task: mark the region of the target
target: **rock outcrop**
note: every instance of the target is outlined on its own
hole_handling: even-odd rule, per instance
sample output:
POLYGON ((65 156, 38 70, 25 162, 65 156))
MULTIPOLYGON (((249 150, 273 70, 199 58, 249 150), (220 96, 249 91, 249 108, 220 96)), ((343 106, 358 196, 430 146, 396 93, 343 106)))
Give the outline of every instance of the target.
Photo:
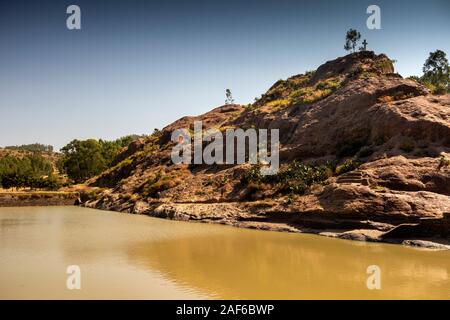
POLYGON ((450 95, 433 96, 419 83, 396 74, 390 58, 370 52, 359 52, 326 63, 313 72, 278 81, 254 103, 246 106, 228 105, 216 108, 201 116, 182 118, 142 141, 133 144, 118 157, 115 166, 89 182, 91 186, 104 188, 97 198, 85 201, 84 205, 103 209, 146 214, 165 218, 220 223, 255 228, 299 232, 313 232, 347 239, 400 242, 416 245, 428 241, 449 243, 450 184, 450 95), (202 121, 204 129, 214 128, 223 131, 229 128, 280 129, 280 159, 283 167, 289 166, 294 160, 309 164, 334 164, 332 172, 327 180, 301 193, 283 193, 276 189, 276 185, 243 183, 242 177, 249 169, 249 165, 174 165, 169 158, 173 144, 170 139, 173 130, 181 128, 192 130, 194 121, 202 121), (335 168, 349 163, 353 165, 345 170, 335 168))

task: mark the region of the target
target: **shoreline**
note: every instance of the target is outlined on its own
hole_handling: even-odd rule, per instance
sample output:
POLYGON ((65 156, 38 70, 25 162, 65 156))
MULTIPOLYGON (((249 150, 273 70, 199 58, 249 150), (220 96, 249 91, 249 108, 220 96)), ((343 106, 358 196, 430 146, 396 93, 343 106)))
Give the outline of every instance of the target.
POLYGON ((149 203, 141 201, 124 203, 120 204, 95 200, 90 200, 78 205, 88 208, 132 214, 139 214, 157 218, 180 221, 219 224, 242 228, 266 231, 313 234, 338 239, 403 245, 428 249, 441 250, 450 250, 450 242, 448 238, 419 236, 402 236, 402 232, 397 232, 398 228, 402 231, 407 224, 402 224, 387 231, 382 231, 371 227, 371 222, 367 220, 367 228, 359 228, 355 227, 339 228, 331 226, 345 223, 352 224, 352 221, 339 221, 338 216, 336 221, 321 217, 314 219, 304 220, 303 224, 298 220, 292 219, 291 213, 284 213, 287 217, 281 219, 276 217, 255 214, 246 208, 246 203, 233 202, 221 203, 179 203, 171 202, 149 203))
MULTIPOLYGON (((440 250, 450 250, 450 242, 447 238, 408 235, 408 229, 417 228, 418 224, 401 224, 388 230, 381 230, 377 227, 378 223, 371 221, 353 221, 342 219, 338 217, 325 217, 321 215, 311 215, 288 212, 272 214, 262 214, 253 210, 256 203, 233 202, 190 203, 162 202, 151 203, 140 201, 119 203, 112 201, 89 200, 81 202, 79 192, 58 192, 37 191, 33 192, 0 192, 0 207, 62 206, 70 206, 74 205, 83 207, 115 212, 146 215, 151 217, 181 221, 219 224, 242 228, 266 231, 312 234, 339 239, 403 245, 422 248, 440 250)), ((421 224, 428 223, 428 230, 436 221, 426 220, 421 224)), ((450 217, 446 217, 445 222, 450 223, 450 217)))
POLYGON ((0 207, 18 207, 41 206, 57 206, 74 205, 79 197, 79 193, 75 192, 47 191, 26 191, 12 192, 2 191, 0 194, 0 207))

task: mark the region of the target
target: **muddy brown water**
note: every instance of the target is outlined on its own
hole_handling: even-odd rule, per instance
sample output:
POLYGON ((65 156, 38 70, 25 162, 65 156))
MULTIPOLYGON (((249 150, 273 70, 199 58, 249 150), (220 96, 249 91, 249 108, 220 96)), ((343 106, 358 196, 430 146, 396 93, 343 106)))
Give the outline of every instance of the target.
POLYGON ((62 207, 0 208, 0 299, 243 299, 450 299, 450 251, 433 251, 386 244, 365 243, 327 238, 315 235, 282 233, 241 229, 226 226, 174 221, 69 206, 62 207), (69 276, 66 272, 69 265, 80 266, 81 290, 69 290, 65 284, 69 276), (368 276, 367 267, 374 264, 380 268, 381 290, 369 290, 366 284, 368 276))

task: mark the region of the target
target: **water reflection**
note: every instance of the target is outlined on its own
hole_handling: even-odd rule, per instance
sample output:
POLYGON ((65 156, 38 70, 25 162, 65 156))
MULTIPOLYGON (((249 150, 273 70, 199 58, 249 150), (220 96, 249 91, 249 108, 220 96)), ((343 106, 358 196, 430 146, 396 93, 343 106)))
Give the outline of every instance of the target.
POLYGON ((179 283, 213 293, 217 297, 229 299, 239 298, 250 299, 301 299, 394 298, 449 298, 450 287, 449 276, 449 255, 441 252, 432 252, 389 245, 364 244, 307 235, 285 234, 232 229, 226 234, 189 237, 178 240, 160 241, 151 245, 143 243, 127 250, 132 263, 142 264, 152 270, 157 270, 179 283), (366 286, 366 267, 372 264, 380 266, 382 273, 382 291, 369 291, 366 286))
POLYGON ((221 226, 179 222, 73 207, 49 208, 0 208, 0 298, 25 298, 98 299, 107 298, 160 299, 233 298, 254 299, 340 299, 355 298, 386 299, 395 298, 404 299, 419 298, 448 299, 450 291, 450 253, 428 251, 383 244, 370 244, 332 239, 310 235, 288 234, 239 229, 221 226), (65 289, 66 267, 71 264, 81 265, 82 273, 82 290, 77 292, 65 289), (380 266, 382 273, 382 291, 369 291, 366 286, 366 267, 373 264, 380 266))

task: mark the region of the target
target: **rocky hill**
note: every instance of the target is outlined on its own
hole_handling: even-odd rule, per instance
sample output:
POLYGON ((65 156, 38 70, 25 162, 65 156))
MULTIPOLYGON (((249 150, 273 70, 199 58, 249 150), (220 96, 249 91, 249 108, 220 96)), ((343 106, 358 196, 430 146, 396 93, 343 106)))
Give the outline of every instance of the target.
POLYGON ((367 51, 351 54, 323 64, 315 71, 278 81, 254 103, 246 106, 228 105, 220 107, 200 116, 182 118, 146 139, 134 142, 118 158, 117 165, 88 182, 93 190, 83 196, 82 202, 85 206, 133 213, 142 213, 166 218, 221 223, 244 227, 297 232, 310 232, 350 239, 399 242, 426 245, 428 240, 448 244, 450 225, 450 95, 432 96, 423 85, 395 74, 391 60, 386 56, 367 51), (258 177, 257 170, 249 165, 174 165, 170 159, 172 130, 179 128, 192 128, 195 120, 202 120, 204 129, 215 128, 224 131, 228 128, 279 129, 281 170, 277 177, 258 177))

